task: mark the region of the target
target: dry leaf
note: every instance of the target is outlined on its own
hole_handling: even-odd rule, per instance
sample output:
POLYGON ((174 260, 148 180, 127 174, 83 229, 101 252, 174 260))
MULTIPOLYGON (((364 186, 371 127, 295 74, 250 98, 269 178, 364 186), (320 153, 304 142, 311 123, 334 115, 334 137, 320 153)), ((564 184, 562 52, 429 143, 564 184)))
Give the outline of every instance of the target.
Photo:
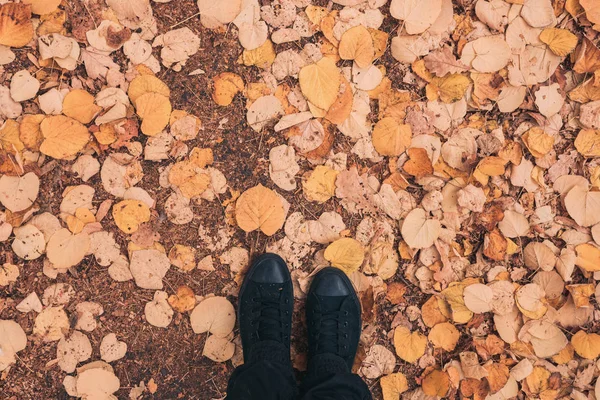
POLYGON ((593 333, 587 333, 581 330, 571 337, 571 343, 576 353, 580 356, 587 359, 594 360, 600 356, 600 335, 593 333))
POLYGON ((585 187, 578 186, 576 185, 568 192, 564 199, 565 206, 570 216, 581 226, 587 227, 592 226, 600 222, 600 214, 596 212, 600 206, 600 192, 591 192, 585 187))
POLYGON ((548 46, 553 53, 559 56, 564 57, 573 51, 577 45, 578 41, 577 36, 565 29, 547 28, 540 33, 539 40, 548 45, 548 46))
POLYGON ((138 200, 124 200, 114 205, 112 213, 115 223, 123 232, 130 234, 136 232, 138 229, 139 225, 150 220, 150 211, 147 204, 138 200))
POLYGON ((577 246, 576 249, 577 257, 574 263, 585 271, 591 272, 600 271, 600 249, 591 244, 584 243, 577 246))
POLYGON ((224 72, 213 78, 213 89, 212 98, 218 105, 225 106, 231 104, 236 94, 244 90, 244 83, 242 79, 239 75, 229 72, 224 72))
POLYGON ((326 166, 317 166, 308 176, 307 178, 302 181, 303 192, 307 200, 323 203, 330 199, 335 194, 336 184, 335 184, 339 171, 334 170, 326 166))
POLYGON ((31 7, 24 4, 14 3, 8 3, 0 6, 0 45, 12 47, 22 47, 28 44, 33 39, 33 25, 31 19, 31 7))
POLYGON ((341 81, 341 74, 334 61, 327 57, 324 57, 316 63, 305 66, 301 69, 299 75, 299 81, 302 92, 311 103, 324 110, 328 110, 334 103, 337 97, 341 81))
POLYGON ((267 236, 271 236, 277 232, 283 225, 285 221, 285 212, 280 198, 277 193, 259 184, 241 194, 236 203, 236 213, 235 215, 238 226, 246 232, 250 232, 259 229, 267 236))
POLYGON ((429 333, 428 338, 431 343, 437 348, 441 348, 444 350, 449 352, 455 349, 457 343, 460 337, 460 333, 452 323, 444 322, 435 325, 429 333))
POLYGON ((353 60, 361 68, 368 68, 372 63, 375 56, 375 52, 371 35, 367 29, 363 25, 358 25, 346 31, 342 36, 339 45, 339 55, 344 60, 353 60))
POLYGON ((575 140, 574 144, 576 148, 579 153, 586 157, 600 157, 600 130, 588 129, 582 129, 578 134, 575 140))
POLYGON ((425 3, 417 0, 392 0, 390 7, 390 14, 395 18, 404 21, 404 26, 408 34, 412 35, 422 33, 426 30, 433 24, 440 14, 442 10, 442 0, 436 0, 425 3))
POLYGON ((422 389, 425 394, 429 396, 437 396, 442 397, 446 396, 450 386, 450 380, 447 372, 435 369, 428 374, 423 378, 422 385, 422 389))
POLYGON ((362 246, 357 240, 350 238, 341 238, 330 244, 326 249, 323 257, 332 264, 331 265, 344 271, 348 276, 354 272, 362 265, 364 258, 364 254, 365 252, 362 246))
POLYGON ((419 249, 431 247, 441 232, 441 225, 439 221, 434 219, 428 219, 427 214, 422 208, 415 208, 407 215, 402 225, 401 232, 403 238, 410 247, 419 249))
POLYGON ((146 93, 138 97, 135 102, 135 105, 138 116, 142 119, 141 129, 143 133, 149 136, 154 136, 158 134, 168 125, 172 109, 169 98, 161 94, 152 92, 150 93, 146 93))
POLYGON ((235 311, 232 305, 225 297, 213 296, 205 299, 198 304, 190 315, 190 321, 193 331, 198 334, 208 332, 216 337, 223 338, 227 337, 232 331, 234 327, 236 317, 235 311))
POLYGON ((379 154, 386 156, 397 156, 403 153, 410 144, 411 143, 412 133, 410 125, 400 124, 393 117, 385 117, 387 118, 380 119, 375 126, 372 135, 373 145, 379 154))
POLYGON ((380 383, 383 397, 383 400, 398 400, 401 394, 408 390, 408 385, 407 380, 404 374, 399 372, 385 376, 380 379, 380 383))
POLYGON ((79 122, 69 117, 59 115, 46 117, 40 124, 40 129, 44 139, 40 146, 40 151, 44 154, 57 159, 63 159, 71 157, 75 155, 82 150, 89 140, 90 136, 87 128, 79 122))
POLYGON ((410 332, 410 330, 402 326, 398 326, 394 332, 394 346, 397 354, 400 358, 409 363, 413 363, 419 359, 424 354, 427 344, 427 338, 418 332, 410 332))

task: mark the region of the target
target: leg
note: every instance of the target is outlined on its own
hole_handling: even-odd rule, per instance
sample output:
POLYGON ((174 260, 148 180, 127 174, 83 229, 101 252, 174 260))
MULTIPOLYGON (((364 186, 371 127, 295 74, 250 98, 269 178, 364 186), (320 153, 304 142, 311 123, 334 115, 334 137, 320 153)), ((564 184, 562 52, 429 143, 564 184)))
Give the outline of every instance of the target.
POLYGON ((302 400, 370 400, 372 397, 366 384, 359 376, 351 373, 351 368, 357 351, 361 328, 361 316, 360 303, 352 285, 345 273, 335 268, 325 268, 317 274, 313 280, 307 298, 306 309, 309 340, 308 367, 308 373, 302 385, 301 392, 302 400))
POLYGON ((293 370, 280 363, 264 360, 260 360, 255 362, 242 365, 237 368, 233 373, 228 384, 226 400, 291 400, 297 397, 298 391, 293 370))
POLYGON ((285 263, 278 255, 266 254, 256 260, 247 273, 239 293, 238 310, 238 317, 244 357, 244 364, 236 369, 230 379, 227 391, 227 400, 294 400, 298 391, 290 358, 290 345, 291 323, 293 308, 293 289, 289 272, 285 263))

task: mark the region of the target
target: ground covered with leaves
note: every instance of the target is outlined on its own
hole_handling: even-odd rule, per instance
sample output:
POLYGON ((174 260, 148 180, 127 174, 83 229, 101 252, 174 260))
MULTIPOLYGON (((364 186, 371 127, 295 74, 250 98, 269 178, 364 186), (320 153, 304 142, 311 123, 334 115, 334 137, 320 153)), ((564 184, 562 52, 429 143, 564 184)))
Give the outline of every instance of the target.
POLYGON ((305 371, 307 350, 302 302, 313 275, 328 264, 346 271, 358 291, 363 310, 363 332, 354 370, 367 381, 376 399, 600 399, 600 334, 596 279, 600 277, 600 1, 596 0, 88 0, 0 0, 0 396, 4 399, 223 399, 229 374, 243 362, 234 308, 244 274, 253 256, 269 250, 286 258, 293 278, 296 301, 292 359, 300 379, 305 371))

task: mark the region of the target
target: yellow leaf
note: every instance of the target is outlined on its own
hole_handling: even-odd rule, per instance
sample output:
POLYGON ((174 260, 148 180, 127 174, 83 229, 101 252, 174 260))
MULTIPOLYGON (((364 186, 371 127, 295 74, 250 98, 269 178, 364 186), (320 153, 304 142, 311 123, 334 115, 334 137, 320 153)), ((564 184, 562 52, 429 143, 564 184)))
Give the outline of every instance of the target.
POLYGON ((157 93, 162 95, 168 98, 170 97, 170 90, 167 85, 158 78, 153 75, 147 74, 142 74, 133 79, 130 84, 128 90, 128 95, 131 101, 135 103, 138 98, 143 95, 147 93, 157 93))
POLYGON ((306 15, 310 22, 314 25, 320 25, 321 21, 324 17, 328 15, 329 11, 326 8, 318 6, 310 5, 306 7, 305 11, 306 15))
POLYGON ((595 288, 593 284, 575 284, 573 285, 567 285, 566 288, 570 292, 573 299, 574 303, 577 308, 582 307, 591 307, 591 304, 589 300, 590 296, 595 293, 595 288))
POLYGON ((560 352, 552 357, 552 360, 557 364, 565 364, 572 360, 574 355, 574 351, 573 347, 569 342, 560 352))
POLYGON ((600 355, 600 335, 593 333, 588 334, 588 333, 580 329, 571 339, 571 343, 576 353, 580 356, 584 358, 592 360, 598 358, 600 355))
POLYGON ((41 15, 48 14, 53 12, 57 9, 61 2, 61 0, 23 0, 23 4, 31 4, 31 10, 34 14, 41 15))
POLYGON ((116 225, 124 232, 130 234, 136 232, 141 224, 150 220, 150 210, 147 204, 138 200, 124 200, 113 206, 112 214, 116 225))
POLYGON ((357 240, 350 238, 341 238, 330 244, 326 249, 324 253, 324 258, 330 262, 332 266, 336 267, 344 271, 348 275, 349 275, 356 271, 362 264, 364 260, 364 250, 361 244, 357 240))
POLYGON ((40 19, 41 24, 38 26, 36 33, 40 36, 53 33, 66 34, 66 30, 64 27, 67 17, 65 11, 58 9, 51 13, 42 15, 40 19))
POLYGON ((109 145, 115 142, 118 138, 117 132, 116 132, 113 124, 103 124, 99 126, 99 131, 94 132, 94 136, 98 142, 102 145, 109 145))
POLYGON ((271 41, 267 39, 261 46, 255 49, 251 50, 244 50, 241 59, 242 63, 246 66, 256 66, 265 69, 270 67, 275 60, 276 54, 273 45, 271 41))
POLYGON ((309 101, 318 107, 324 110, 328 110, 336 100, 341 82, 341 73, 334 61, 326 57, 324 57, 316 63, 311 64, 304 67, 300 70, 299 76, 299 80, 301 91, 309 101))
POLYGON ((168 301, 172 308, 181 313, 193 310, 195 306, 196 302, 195 296, 193 291, 189 286, 183 285, 177 288, 176 294, 169 296, 168 301))
POLYGON ((464 300, 464 292, 465 284, 461 282, 452 282, 448 288, 444 289, 441 293, 450 306, 451 309, 452 319, 455 323, 467 323, 473 317, 473 313, 466 306, 464 300))
POLYGON ((5 151, 9 153, 14 155, 20 152, 24 149, 24 145, 21 141, 20 136, 20 127, 19 123, 11 119, 7 119, 4 124, 0 126, 0 148, 5 151))
POLYGON ((161 94, 151 92, 153 93, 145 93, 135 100, 135 104, 138 116, 142 119, 141 129, 143 133, 149 136, 154 136, 160 133, 168 125, 172 108, 168 97, 161 94))
POLYGON ((238 226, 246 232, 250 232, 259 229, 267 236, 271 236, 277 232, 283 225, 285 221, 285 211, 281 199, 277 193, 259 184, 241 194, 236 203, 235 216, 238 226))
POLYGON ((17 3, 8 3, 0 6, 0 45, 11 47, 22 47, 28 44, 33 39, 33 25, 31 19, 31 6, 17 3))
POLYGON ((196 252, 193 247, 177 244, 170 249, 168 256, 172 264, 184 272, 188 272, 192 270, 196 267, 196 263, 195 256, 196 252))
POLYGON ((499 363, 492 363, 490 364, 486 364, 484 367, 488 373, 488 375, 486 378, 490 387, 491 393, 496 393, 502 389, 506 384, 508 380, 509 376, 509 370, 507 366, 503 364, 499 363))
POLYGON ((449 305, 442 299, 435 296, 431 296, 423 305, 421 309, 423 322, 429 327, 433 327, 439 324, 447 321, 449 316, 451 315, 451 311, 449 305))
POLYGON ((233 99, 236 94, 244 89, 244 82, 240 76, 234 73, 229 72, 225 72, 218 75, 213 78, 213 89, 212 98, 219 106, 227 106, 232 103, 233 99))
POLYGON ((303 191, 307 200, 323 203, 330 199, 335 193, 335 182, 339 172, 332 169, 326 166, 317 166, 308 176, 308 178, 302 181, 303 191))
POLYGON ((103 109, 94 103, 94 97, 85 90, 71 90, 65 97, 63 101, 63 114, 85 124, 91 123, 92 119, 103 109))
POLYGON ((375 52, 371 35, 367 29, 363 25, 358 25, 346 31, 342 36, 338 48, 341 59, 346 60, 354 60, 360 68, 366 68, 370 66, 374 60, 375 52))
POLYGON ((533 127, 521 136, 524 143, 532 155, 537 158, 545 156, 552 148, 554 144, 555 138, 545 133, 543 129, 538 127, 533 127))
POLYGON ((403 373, 397 371, 397 373, 384 376, 379 382, 381 386, 381 392, 383 396, 383 400, 398 400, 400 397, 400 395, 408 390, 408 383, 403 373))
POLYGON ((382 390, 383 400, 398 400, 401 394, 407 390, 408 390, 408 385, 407 380, 404 374, 400 372, 384 376, 380 379, 380 385, 382 390))
MULTIPOLYGON (((583 103, 587 103, 591 101, 595 101, 600 100, 600 84, 595 85, 594 79, 589 79, 584 82, 569 92, 568 95, 570 99, 576 102, 583 103)), ((600 81, 600 68, 595 73, 599 78, 596 78, 600 81)))
POLYGON ((498 176, 503 174, 505 170, 505 166, 508 161, 499 157, 489 156, 481 160, 477 167, 477 171, 478 170, 485 175, 490 176, 498 176))
POLYGON ((19 136, 21 140, 25 147, 33 151, 39 151, 39 147, 43 141, 44 138, 41 132, 40 127, 41 122, 45 119, 45 115, 41 114, 28 114, 23 116, 19 129, 19 136))
POLYGON ((40 146, 40 152, 56 159, 65 159, 73 156, 83 149, 88 142, 90 137, 88 130, 83 124, 69 117, 60 115, 56 116, 51 116, 47 117, 41 122, 40 127, 44 140, 40 146))
POLYGON ((211 181, 210 175, 191 160, 188 160, 175 163, 169 172, 168 178, 170 183, 179 188, 184 196, 190 199, 200 195, 207 189, 211 181))
POLYGON ((430 101, 434 101, 438 99, 445 103, 452 103, 459 100, 464 96, 466 91, 470 84, 469 78, 460 74, 449 74, 443 77, 434 77, 431 82, 426 87, 426 93, 427 97, 430 101))
POLYGON ((406 173, 407 173, 418 178, 433 174, 434 170, 433 166, 427 152, 424 148, 414 147, 408 149, 407 153, 409 160, 405 162, 402 167, 406 173))
POLYGON ((447 372, 436 369, 432 371, 427 375, 423 379, 422 384, 422 388, 424 393, 429 396, 435 396, 444 397, 447 393, 449 389, 450 381, 449 376, 447 372))
POLYGON ((429 333, 428 338, 429 340, 435 347, 444 349, 446 351, 453 351, 460 337, 460 333, 453 324, 446 322, 442 322, 444 323, 439 323, 434 326, 429 333))
POLYGON ((399 326, 395 328, 394 337, 394 346, 397 354, 400 358, 409 363, 413 363, 419 359, 420 357, 424 355, 427 344, 427 338, 418 332, 413 332, 411 333, 409 329, 403 326, 399 326))
POLYGON ((412 133, 410 125, 398 123, 393 117, 387 117, 378 121, 374 128, 372 135, 372 139, 373 145, 379 154, 386 156, 398 156, 403 153, 410 144, 412 137, 412 133))
POLYGON ((593 272, 600 271, 600 249, 588 243, 584 243, 576 246, 576 252, 577 256, 575 264, 584 270, 588 272, 593 272))
POLYGON ((547 44, 551 51, 558 56, 562 57, 566 56, 574 50, 578 42, 577 36, 565 29, 551 28, 546 28, 540 33, 539 38, 543 43, 547 44))
POLYGON ((574 142, 576 148, 579 153, 586 157, 600 157, 600 130, 588 129, 582 129, 578 134, 574 142))
POLYGON ((376 59, 383 56, 387 47, 389 35, 388 33, 375 29, 367 28, 371 35, 375 52, 374 58, 376 59))

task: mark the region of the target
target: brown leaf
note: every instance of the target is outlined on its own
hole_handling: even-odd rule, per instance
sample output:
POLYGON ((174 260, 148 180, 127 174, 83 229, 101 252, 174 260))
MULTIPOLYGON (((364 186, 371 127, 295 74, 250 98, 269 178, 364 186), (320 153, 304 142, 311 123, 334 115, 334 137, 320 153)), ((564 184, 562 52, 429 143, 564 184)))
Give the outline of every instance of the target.
POLYGON ((574 70, 579 73, 593 73, 600 68, 600 50, 595 46, 593 42, 586 37, 583 41, 578 47, 575 54, 575 63, 573 67, 574 70))
POLYGON ((430 160, 426 150, 422 148, 411 148, 407 150, 407 152, 409 159, 403 166, 404 171, 409 174, 418 178, 428 175, 433 174, 433 167, 430 160))
POLYGON ((425 67, 432 73, 439 77, 443 77, 448 74, 465 72, 470 68, 464 64, 454 56, 452 49, 449 47, 445 47, 440 50, 431 53, 424 57, 425 67))
POLYGON ((497 261, 503 261, 506 254, 508 244, 507 240, 497 228, 486 234, 484 240, 484 248, 483 252, 485 256, 491 259, 497 261))

